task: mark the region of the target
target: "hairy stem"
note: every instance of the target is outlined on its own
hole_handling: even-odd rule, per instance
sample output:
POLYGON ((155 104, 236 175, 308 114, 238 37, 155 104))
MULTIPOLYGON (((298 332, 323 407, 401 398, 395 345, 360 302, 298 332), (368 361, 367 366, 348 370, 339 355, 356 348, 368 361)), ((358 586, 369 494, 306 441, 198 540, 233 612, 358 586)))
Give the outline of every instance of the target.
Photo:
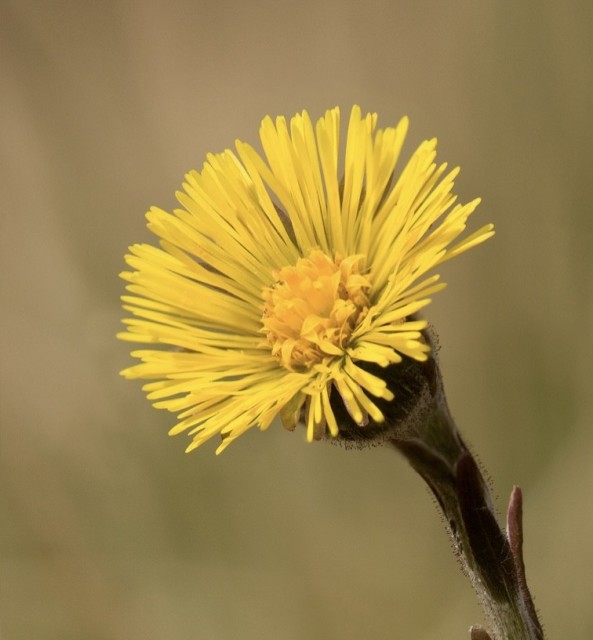
POLYGON ((392 437, 390 441, 403 455, 429 486, 442 510, 455 550, 492 626, 488 632, 480 627, 472 627, 471 637, 476 639, 505 640, 543 640, 543 633, 527 585, 522 555, 522 502, 520 489, 515 488, 511 497, 508 513, 508 532, 503 531, 497 521, 489 489, 473 457, 459 435, 447 408, 440 384, 431 411, 425 411, 422 420, 404 434, 392 437))

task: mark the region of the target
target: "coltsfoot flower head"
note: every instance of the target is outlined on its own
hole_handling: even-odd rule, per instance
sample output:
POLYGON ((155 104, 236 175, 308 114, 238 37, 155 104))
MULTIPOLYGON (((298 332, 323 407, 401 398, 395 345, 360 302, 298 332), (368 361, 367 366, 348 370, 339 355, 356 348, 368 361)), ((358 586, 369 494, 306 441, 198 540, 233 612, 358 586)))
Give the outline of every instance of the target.
POLYGON ((390 389, 381 375, 370 373, 408 359, 425 361, 431 349, 422 335, 427 323, 416 315, 444 285, 431 273, 438 265, 489 238, 494 232, 491 224, 458 241, 480 199, 457 205, 452 190, 458 170, 435 164, 436 140, 423 141, 397 176, 395 168, 408 126, 406 117, 394 128, 376 129, 376 114, 363 115, 357 106, 351 111, 343 154, 340 149, 340 109, 331 109, 314 124, 306 111, 289 120, 265 118, 259 131, 264 154, 237 140, 236 150, 208 156, 201 172, 191 171, 177 197, 183 208, 170 213, 154 207, 147 214, 149 228, 160 238, 160 246, 133 245, 126 260, 132 270, 123 273, 129 295, 123 296, 124 308, 134 316, 124 321, 128 329, 118 337, 151 346, 131 353, 141 361, 123 372, 124 377, 152 380, 144 388, 154 405, 179 414, 172 435, 188 430, 193 439, 187 450, 192 450, 215 435, 223 436, 217 453, 250 428, 266 429, 278 414, 289 430, 303 419, 309 441, 341 431, 332 408, 338 398, 353 421, 363 429, 369 421, 382 422, 378 399, 397 402, 397 389, 390 389))

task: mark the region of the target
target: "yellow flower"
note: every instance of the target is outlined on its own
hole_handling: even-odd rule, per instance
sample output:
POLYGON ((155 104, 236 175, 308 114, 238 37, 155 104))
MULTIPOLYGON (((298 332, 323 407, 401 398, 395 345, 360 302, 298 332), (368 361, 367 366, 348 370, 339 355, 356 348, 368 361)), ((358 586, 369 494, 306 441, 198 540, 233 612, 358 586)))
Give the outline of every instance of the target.
POLYGON ((363 429, 370 419, 381 423, 383 416, 373 399, 393 400, 397 389, 389 389, 384 380, 365 369, 365 362, 385 367, 407 358, 424 361, 430 350, 421 334, 427 323, 415 314, 430 302, 429 296, 442 288, 438 275, 427 276, 436 266, 494 235, 490 224, 456 243, 479 199, 460 206, 451 191, 458 169, 446 172, 446 164, 435 165, 436 139, 422 142, 398 176, 394 171, 409 123, 404 117, 395 128, 376 129, 376 114, 363 115, 356 105, 351 112, 344 153, 339 150, 340 109, 329 110, 314 125, 306 111, 290 119, 265 117, 259 130, 264 156, 242 141, 236 141, 236 150, 208 156, 201 172, 191 171, 177 197, 182 207, 171 214, 154 207, 147 214, 149 228, 160 238, 160 249, 146 244, 132 246, 126 260, 132 271, 122 273, 130 295, 123 296, 124 308, 132 314, 121 339, 150 344, 150 348, 132 352, 141 362, 122 372, 125 377, 153 380, 144 387, 153 405, 177 413, 179 421, 170 434, 188 431, 193 437, 188 452, 219 433, 223 437, 217 453, 250 428, 266 429, 278 414, 290 430, 303 418, 309 441, 340 432, 331 404, 341 397, 348 414, 363 429))

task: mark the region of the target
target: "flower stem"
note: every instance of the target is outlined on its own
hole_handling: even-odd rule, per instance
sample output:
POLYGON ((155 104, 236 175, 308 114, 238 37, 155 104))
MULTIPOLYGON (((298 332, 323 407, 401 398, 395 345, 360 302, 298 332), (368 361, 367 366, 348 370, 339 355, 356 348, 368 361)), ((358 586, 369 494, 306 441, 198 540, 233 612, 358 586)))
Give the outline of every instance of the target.
POLYGON ((519 488, 515 487, 511 495, 507 517, 507 532, 503 531, 497 522, 489 489, 474 459, 458 433, 447 407, 437 366, 436 372, 439 379, 431 410, 424 413, 423 419, 410 431, 393 436, 390 440, 426 482, 434 495, 444 515, 447 528, 463 570, 470 580, 493 628, 487 632, 480 627, 471 627, 471 638, 478 640, 543 640, 543 634, 526 581, 522 552, 522 496, 519 488))

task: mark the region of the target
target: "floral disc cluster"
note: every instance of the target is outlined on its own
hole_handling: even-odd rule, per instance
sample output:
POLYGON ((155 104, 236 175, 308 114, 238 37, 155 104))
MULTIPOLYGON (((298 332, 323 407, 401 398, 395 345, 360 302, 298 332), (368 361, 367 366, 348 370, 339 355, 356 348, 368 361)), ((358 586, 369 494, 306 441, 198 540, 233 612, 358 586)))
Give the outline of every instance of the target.
POLYGON ((132 270, 123 273, 129 295, 123 296, 124 307, 131 315, 120 338, 150 345, 131 354, 141 361, 123 372, 126 377, 150 380, 144 387, 154 406, 179 414, 172 434, 188 431, 193 438, 188 451, 219 434, 222 438, 217 453, 250 428, 266 429, 278 415, 289 430, 303 419, 309 441, 340 432, 330 401, 337 393, 353 420, 363 429, 370 418, 378 422, 384 419, 374 399, 398 400, 382 378, 365 370, 365 362, 385 367, 408 357, 422 362, 430 353, 422 334, 427 324, 415 315, 430 302, 430 296, 444 286, 432 272, 437 266, 492 236, 492 224, 458 240, 480 199, 457 205, 452 190, 458 170, 435 164, 436 140, 423 141, 398 175, 395 168, 409 123, 404 117, 395 128, 376 129, 376 114, 363 115, 358 107, 352 108, 343 152, 340 146, 340 110, 334 108, 313 124, 306 111, 289 120, 264 118, 260 130, 263 155, 244 142, 236 141, 236 150, 208 156, 201 172, 191 171, 177 197, 182 207, 170 213, 153 207, 147 215, 149 228, 160 238, 160 248, 145 244, 132 246, 126 260, 132 270))

